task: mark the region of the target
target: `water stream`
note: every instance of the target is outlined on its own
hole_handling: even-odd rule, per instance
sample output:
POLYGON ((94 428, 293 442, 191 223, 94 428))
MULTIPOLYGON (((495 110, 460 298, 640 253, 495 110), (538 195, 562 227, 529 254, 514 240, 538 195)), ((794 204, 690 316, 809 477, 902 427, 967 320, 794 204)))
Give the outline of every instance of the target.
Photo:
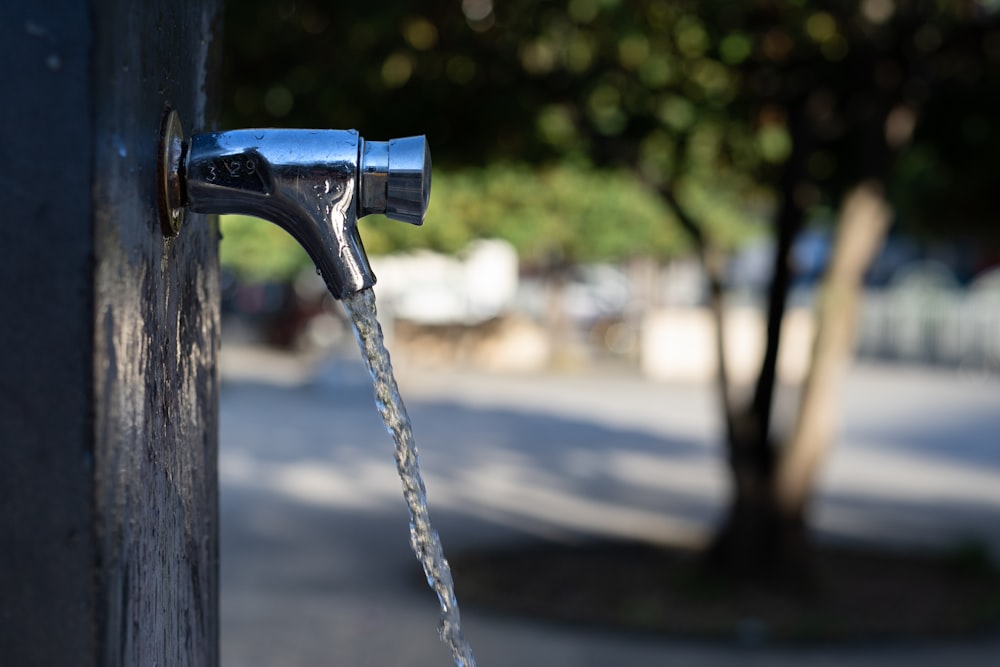
POLYGON ((403 489, 404 498, 410 514, 411 545, 424 570, 429 585, 437 595, 441 610, 440 637, 449 648, 457 667, 474 667, 475 662, 470 645, 463 637, 459 610, 452 577, 438 534, 431 524, 427 503, 425 486, 419 470, 417 450, 409 417, 399 392, 378 320, 374 292, 370 289, 366 289, 344 298, 343 303, 352 320, 361 352, 372 378, 377 408, 395 442, 395 458, 403 489))

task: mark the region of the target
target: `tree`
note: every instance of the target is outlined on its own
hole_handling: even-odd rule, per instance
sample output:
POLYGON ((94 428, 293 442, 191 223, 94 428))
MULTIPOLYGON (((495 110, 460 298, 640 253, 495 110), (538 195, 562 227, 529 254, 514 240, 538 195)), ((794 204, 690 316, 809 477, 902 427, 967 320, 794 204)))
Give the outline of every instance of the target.
POLYGON ((730 512, 711 550, 714 561, 728 571, 760 577, 803 573, 808 567, 805 521, 819 467, 834 439, 836 394, 851 351, 860 288, 866 268, 883 241, 893 215, 888 196, 898 152, 907 145, 928 99, 969 73, 953 67, 954 62, 984 62, 982 49, 994 29, 991 15, 974 13, 971 6, 946 7, 924 2, 874 3, 835 2, 762 6, 749 9, 748 23, 765 17, 770 29, 760 35, 759 58, 744 65, 744 75, 752 79, 771 76, 780 82, 761 101, 761 109, 776 105, 785 117, 791 144, 780 181, 780 202, 775 220, 777 248, 769 298, 766 350, 751 404, 726 410, 731 424, 729 450, 735 490, 730 512), (775 442, 770 423, 782 321, 791 275, 789 252, 810 208, 820 205, 839 208, 836 241, 817 304, 818 331, 794 429, 786 443, 775 442))

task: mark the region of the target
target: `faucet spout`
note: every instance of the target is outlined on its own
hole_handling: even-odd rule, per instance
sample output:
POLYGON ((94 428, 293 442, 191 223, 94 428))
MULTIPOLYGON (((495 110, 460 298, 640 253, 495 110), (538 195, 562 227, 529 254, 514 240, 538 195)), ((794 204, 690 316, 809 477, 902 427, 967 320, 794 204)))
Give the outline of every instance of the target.
POLYGON ((305 248, 332 293, 338 300, 375 284, 375 279, 359 235, 357 220, 376 212, 417 225, 422 224, 429 199, 431 161, 424 136, 367 143, 353 130, 248 129, 194 135, 188 144, 182 168, 183 203, 194 212, 244 214, 262 218, 283 227, 305 248))

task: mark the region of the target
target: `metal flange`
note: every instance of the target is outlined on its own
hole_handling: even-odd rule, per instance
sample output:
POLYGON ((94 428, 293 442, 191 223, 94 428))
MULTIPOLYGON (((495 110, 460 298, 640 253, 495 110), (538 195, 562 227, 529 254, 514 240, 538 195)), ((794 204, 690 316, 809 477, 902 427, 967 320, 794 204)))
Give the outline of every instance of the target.
POLYGON ((158 203, 160 224, 163 236, 170 237, 178 234, 184 218, 184 198, 181 171, 184 149, 184 136, 179 116, 175 110, 169 110, 164 116, 160 130, 158 150, 158 203))

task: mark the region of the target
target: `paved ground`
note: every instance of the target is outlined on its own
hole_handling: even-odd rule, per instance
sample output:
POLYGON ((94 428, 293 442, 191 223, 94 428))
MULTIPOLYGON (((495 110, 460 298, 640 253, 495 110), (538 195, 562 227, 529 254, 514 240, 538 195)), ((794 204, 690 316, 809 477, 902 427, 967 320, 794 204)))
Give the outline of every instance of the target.
MULTIPOLYGON (((419 567, 408 549, 406 518, 392 461, 392 445, 377 418, 364 371, 354 358, 326 360, 317 367, 250 348, 224 348, 221 442, 223 663, 226 667, 360 665, 449 665, 436 636, 436 601, 420 581, 419 567)), ((447 550, 507 544, 541 535, 556 539, 582 534, 613 535, 665 541, 696 540, 718 513, 724 491, 711 392, 702 387, 654 385, 622 374, 522 377, 408 371, 400 380, 415 426, 434 519, 447 550)), ((907 548, 976 539, 1000 553, 1000 380, 946 373, 892 368, 858 368, 852 372, 844 398, 842 440, 824 472, 815 521, 824 534, 837 539, 877 539, 907 548)), ((960 644, 922 644, 806 649, 653 641, 530 623, 466 610, 463 617, 480 665, 821 665, 1000 665, 1000 638, 960 644)))

